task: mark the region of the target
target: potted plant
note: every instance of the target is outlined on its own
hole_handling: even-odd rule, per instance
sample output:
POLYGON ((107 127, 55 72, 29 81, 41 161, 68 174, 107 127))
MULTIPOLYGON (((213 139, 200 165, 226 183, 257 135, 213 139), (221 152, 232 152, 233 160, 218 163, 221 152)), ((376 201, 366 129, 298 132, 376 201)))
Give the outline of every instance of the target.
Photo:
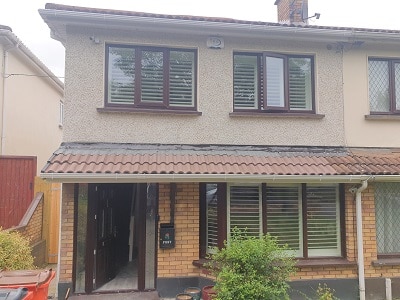
POLYGON ((288 292, 289 287, 287 282, 289 278, 295 271, 295 260, 286 246, 279 246, 275 238, 267 234, 260 237, 255 237, 249 236, 242 232, 235 230, 228 243, 226 241, 223 249, 216 249, 216 253, 211 255, 212 263, 207 264, 215 277, 215 287, 216 295, 215 300, 275 300, 289 299, 288 292))

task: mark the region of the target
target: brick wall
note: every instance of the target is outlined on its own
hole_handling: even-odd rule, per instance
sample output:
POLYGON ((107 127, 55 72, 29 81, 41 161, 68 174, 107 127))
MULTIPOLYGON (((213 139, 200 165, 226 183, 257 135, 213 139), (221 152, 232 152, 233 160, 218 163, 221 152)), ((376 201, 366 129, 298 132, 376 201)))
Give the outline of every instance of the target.
POLYGON ((32 245, 42 240, 42 229, 43 207, 43 198, 42 198, 40 199, 39 199, 36 207, 32 207, 32 205, 35 206, 35 201, 33 201, 30 208, 28 209, 34 209, 34 210, 29 220, 26 220, 26 225, 21 227, 17 227, 17 230, 23 235, 30 239, 30 241, 31 245, 32 245))
POLYGON ((73 237, 74 229, 73 231, 74 221, 74 184, 63 184, 62 191, 62 203, 61 232, 60 255, 60 270, 59 281, 72 281, 73 259, 73 237))
POLYGON ((20 232, 24 236, 30 239, 30 244, 32 248, 32 255, 34 258, 34 264, 39 267, 43 266, 46 261, 46 240, 44 240, 42 235, 43 227, 43 214, 44 200, 43 193, 36 193, 34 198, 30 204, 21 221, 18 226, 11 229, 20 232))
POLYGON ((287 24, 292 23, 303 23, 301 10, 302 8, 302 3, 304 3, 304 7, 308 7, 308 1, 306 0, 294 0, 296 1, 290 0, 279 0, 275 2, 277 6, 278 18, 278 22, 287 24), (291 7, 291 5, 293 1, 293 5, 291 7), (292 14, 292 19, 291 17, 292 14))
MULTIPOLYGON (((199 257, 199 183, 178 183, 177 188, 175 208, 175 248, 171 249, 158 249, 158 277, 199 276, 200 270, 196 267, 192 265, 193 260, 197 260, 199 257)), ((160 223, 170 223, 170 184, 159 184, 159 207, 160 223)))
POLYGON ((379 266, 373 265, 373 261, 377 260, 376 228, 375 210, 374 191, 374 183, 368 185, 368 188, 363 192, 362 197, 363 221, 363 240, 364 254, 365 276, 366 278, 383 277, 383 278, 398 277, 400 276, 400 266, 379 266))

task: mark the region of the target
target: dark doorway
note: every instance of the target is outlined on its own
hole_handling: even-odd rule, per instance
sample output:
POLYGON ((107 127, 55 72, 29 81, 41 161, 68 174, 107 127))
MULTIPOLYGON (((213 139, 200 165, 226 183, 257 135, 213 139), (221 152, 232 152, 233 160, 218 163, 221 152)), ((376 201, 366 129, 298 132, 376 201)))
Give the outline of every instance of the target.
POLYGON ((88 207, 87 211, 88 219, 87 226, 85 291, 89 293, 93 292, 131 290, 142 290, 155 288, 154 284, 155 280, 155 253, 156 237, 147 233, 156 231, 156 215, 158 198, 156 185, 148 184, 89 184, 88 193, 88 207), (153 278, 149 278, 148 274, 152 274, 153 278), (153 219, 148 221, 150 215, 153 219))

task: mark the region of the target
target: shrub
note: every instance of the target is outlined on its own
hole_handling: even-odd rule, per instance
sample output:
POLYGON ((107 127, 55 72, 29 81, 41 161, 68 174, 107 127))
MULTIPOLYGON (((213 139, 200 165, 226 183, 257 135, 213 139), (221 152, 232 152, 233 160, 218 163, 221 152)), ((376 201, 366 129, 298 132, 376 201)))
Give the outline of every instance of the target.
POLYGON ((294 273, 295 269, 295 261, 293 256, 289 254, 287 247, 282 247, 278 245, 276 239, 267 234, 261 237, 250 237, 236 230, 228 243, 226 243, 224 248, 218 250, 211 256, 213 263, 208 265, 216 277, 215 289, 217 293, 217 300, 260 300, 289 299, 287 291, 289 287, 287 282, 290 275, 294 273))
POLYGON ((335 290, 328 287, 327 284, 322 284, 324 285, 319 284, 316 292, 318 299, 319 300, 339 300, 338 298, 334 296, 334 294, 335 290))
POLYGON ((31 248, 29 244, 29 240, 23 236, 18 232, 14 231, 4 231, 0 226, 0 270, 13 270, 34 269, 33 258, 31 254, 31 248))

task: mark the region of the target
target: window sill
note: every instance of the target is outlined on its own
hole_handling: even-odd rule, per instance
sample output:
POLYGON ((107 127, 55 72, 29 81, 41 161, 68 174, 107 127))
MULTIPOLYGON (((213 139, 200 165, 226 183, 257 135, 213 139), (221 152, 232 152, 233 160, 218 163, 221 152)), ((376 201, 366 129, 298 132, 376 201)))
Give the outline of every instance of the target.
POLYGON ((376 267, 385 266, 399 266, 400 264, 400 258, 382 258, 372 261, 372 265, 376 267))
POLYGON ((313 259, 299 259, 297 262, 296 266, 301 267, 316 267, 335 266, 342 267, 351 266, 349 267, 357 266, 357 263, 355 262, 348 261, 347 259, 343 258, 317 258, 313 259))
POLYGON ((365 115, 365 119, 368 120, 381 120, 385 121, 400 120, 400 115, 385 114, 379 115, 376 114, 372 115, 365 115))
POLYGON ((275 112, 271 113, 259 112, 231 112, 228 116, 235 117, 257 117, 278 118, 295 118, 316 119, 321 119, 325 117, 325 115, 323 114, 300 113, 281 113, 275 112))
MULTIPOLYGON (((347 261, 349 260, 342 258, 316 258, 314 259, 298 259, 296 265, 298 267, 321 267, 330 266, 347 267, 347 266, 351 267, 358 266, 356 262, 347 261)), ((193 265, 200 268, 204 268, 206 264, 210 263, 211 261, 212 260, 202 258, 198 260, 194 260, 192 263, 193 265)), ((397 259, 397 261, 400 265, 400 259, 397 259)))
POLYGON ((150 109, 142 108, 136 108, 116 107, 100 107, 102 108, 97 108, 98 113, 112 113, 116 112, 125 113, 139 113, 160 114, 165 114, 186 115, 202 115, 202 112, 190 110, 184 110, 162 109, 156 109, 158 108, 153 109, 149 108, 150 109))

